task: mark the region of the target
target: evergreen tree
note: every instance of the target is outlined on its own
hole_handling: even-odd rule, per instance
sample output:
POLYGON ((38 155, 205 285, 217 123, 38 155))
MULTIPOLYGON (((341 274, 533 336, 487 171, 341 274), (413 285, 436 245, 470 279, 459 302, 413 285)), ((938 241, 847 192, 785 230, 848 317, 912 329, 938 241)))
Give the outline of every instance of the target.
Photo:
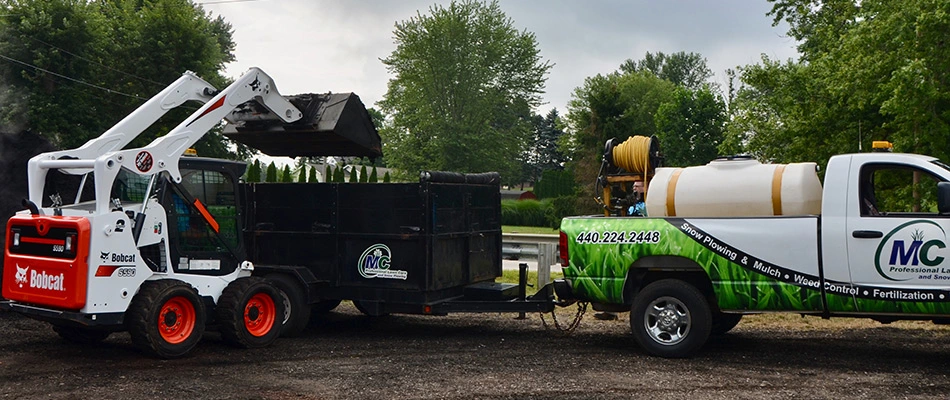
POLYGON ((367 169, 365 165, 362 165, 360 171, 359 178, 359 182, 362 183, 367 183, 368 181, 367 169))
POLYGON ((307 182, 310 183, 316 183, 318 182, 317 175, 316 176, 317 171, 315 167, 310 167, 309 174, 307 182))
POLYGON ((284 166, 281 173, 281 178, 280 182, 287 183, 293 182, 293 176, 291 171, 289 165, 284 165, 284 166))
POLYGON ((343 166, 337 166, 335 169, 333 176, 333 181, 338 183, 342 183, 345 182, 345 172, 343 168, 343 166))
POLYGON ((302 183, 306 183, 307 181, 307 169, 308 169, 306 165, 305 165, 300 168, 297 182, 302 183))
POLYGON ((260 161, 255 159, 254 161, 248 168, 246 182, 261 182, 262 168, 260 161))
POLYGON ((377 183, 378 181, 377 169, 376 166, 373 166, 372 171, 368 179, 368 182, 373 183, 377 183))
POLYGON ((278 181, 277 176, 277 169, 276 165, 273 161, 267 166, 266 177, 265 182, 269 182, 273 183, 278 181))
POLYGON ((355 168, 351 168, 350 170, 349 179, 349 183, 357 183, 358 181, 357 172, 355 168))
POLYGON ((388 171, 384 173, 383 182, 386 183, 390 183, 391 181, 391 179, 389 171, 388 171))

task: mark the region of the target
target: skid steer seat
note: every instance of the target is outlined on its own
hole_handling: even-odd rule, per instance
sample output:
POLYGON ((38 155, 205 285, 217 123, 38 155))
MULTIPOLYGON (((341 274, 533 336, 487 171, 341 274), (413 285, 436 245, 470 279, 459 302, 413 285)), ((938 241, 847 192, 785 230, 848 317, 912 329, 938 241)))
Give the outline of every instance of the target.
POLYGON ((232 113, 224 130, 224 135, 231 139, 261 151, 272 156, 364 156, 374 158, 382 155, 380 137, 376 128, 360 98, 354 93, 303 94, 285 97, 303 113, 303 118, 293 123, 287 124, 273 116, 268 110, 254 101, 250 101, 232 113))

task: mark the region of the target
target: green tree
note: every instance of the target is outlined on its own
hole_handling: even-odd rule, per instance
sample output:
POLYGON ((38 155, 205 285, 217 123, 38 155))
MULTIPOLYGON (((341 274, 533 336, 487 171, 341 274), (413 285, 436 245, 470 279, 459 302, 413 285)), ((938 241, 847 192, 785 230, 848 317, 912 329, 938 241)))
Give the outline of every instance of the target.
POLYGON ((307 181, 307 166, 301 166, 298 172, 298 177, 297 182, 300 183, 306 183, 307 181))
POLYGON ((567 120, 571 129, 561 139, 559 145, 565 154, 573 154, 568 167, 574 172, 576 181, 581 189, 585 203, 578 204, 578 212, 596 212, 597 208, 590 199, 594 189, 594 183, 601 165, 604 143, 612 137, 622 141, 633 135, 650 136, 657 133, 655 115, 661 104, 671 101, 676 86, 669 81, 661 79, 649 72, 622 73, 616 72, 606 75, 598 75, 586 78, 583 86, 575 89, 568 106, 567 120))
POLYGON ((359 179, 358 181, 357 172, 355 166, 350 169, 349 176, 349 183, 358 183, 359 179))
POLYGON ((383 182, 385 183, 389 183, 391 182, 391 178, 389 170, 384 173, 383 182))
POLYGON ((265 181, 273 183, 274 182, 278 182, 278 171, 275 163, 272 161, 268 166, 266 172, 266 177, 265 181))
POLYGON ((283 168, 280 173, 280 182, 289 183, 294 181, 292 173, 290 169, 289 165, 285 164, 283 168))
POLYGON ((394 32, 396 48, 383 62, 394 78, 389 81, 387 94, 378 104, 387 117, 388 128, 383 131, 388 165, 409 177, 421 170, 453 170, 463 172, 501 171, 505 176, 517 175, 520 168, 518 158, 530 133, 530 108, 540 104, 543 85, 551 64, 541 60, 535 36, 527 31, 518 31, 496 1, 485 3, 473 0, 463 0, 430 7, 429 12, 397 23, 394 32))
POLYGON ((253 163, 248 167, 247 173, 247 177, 246 182, 261 182, 261 178, 262 168, 261 164, 259 160, 255 159, 253 163))
POLYGON ((662 52, 653 53, 647 52, 642 60, 636 61, 629 59, 619 66, 621 71, 628 73, 648 71, 660 78, 692 90, 700 90, 707 81, 713 74, 706 64, 706 59, 697 53, 679 52, 667 55, 662 52))
POLYGON ((368 179, 368 182, 373 183, 377 183, 378 181, 377 167, 373 166, 371 173, 368 179))
POLYGON ((345 172, 342 165, 336 167, 333 177, 334 177, 333 181, 336 182, 341 183, 345 182, 345 172))
POLYGON ((563 170, 568 157, 561 153, 557 143, 564 134, 557 109, 553 108, 546 116, 532 115, 533 128, 532 137, 527 148, 523 154, 525 179, 535 183, 540 180, 542 172, 548 170, 563 170))
MULTIPOLYGON (((98 135, 188 70, 193 71, 220 88, 227 81, 221 74, 224 64, 234 59, 231 26, 221 18, 213 19, 198 6, 187 0, 157 0, 153 1, 121 0, 94 2, 75 0, 44 0, 30 1, 0 0, 0 53, 8 59, 0 65, 1 88, 0 99, 17 99, 5 103, 0 115, 1 123, 30 129, 44 136, 60 148, 76 147, 98 135)), ((171 111, 133 142, 133 146, 145 145, 183 120, 194 110, 181 107, 171 111)), ((220 135, 213 132, 194 146, 201 156, 237 156, 230 153, 220 135)))
POLYGON ((317 171, 316 167, 312 167, 309 169, 309 173, 307 182, 310 183, 317 183, 318 181, 317 175, 317 171))
POLYGON ((361 165, 359 176, 359 182, 361 183, 365 183, 367 182, 369 177, 368 174, 367 170, 366 165, 361 165))
POLYGON ((328 164, 325 165, 324 178, 324 182, 328 183, 334 181, 334 177, 333 173, 335 172, 332 168, 332 166, 328 164))
POLYGON ((898 2, 879 0, 840 0, 824 1, 802 0, 774 1, 772 13, 777 23, 783 20, 790 25, 789 35, 800 41, 801 61, 775 62, 764 57, 761 65, 748 66, 739 70, 740 86, 730 107, 732 120, 724 146, 735 147, 744 145, 755 155, 776 162, 815 161, 822 165, 831 154, 867 150, 871 140, 891 140, 898 151, 925 153, 945 160, 950 154, 950 50, 945 44, 946 32, 950 31, 950 2, 934 0, 913 0, 898 2))
POLYGON ((682 87, 675 90, 672 100, 661 105, 656 113, 657 135, 663 145, 664 166, 685 166, 706 164, 718 156, 718 148, 723 140, 726 121, 725 102, 706 85, 699 90, 693 91, 682 87))

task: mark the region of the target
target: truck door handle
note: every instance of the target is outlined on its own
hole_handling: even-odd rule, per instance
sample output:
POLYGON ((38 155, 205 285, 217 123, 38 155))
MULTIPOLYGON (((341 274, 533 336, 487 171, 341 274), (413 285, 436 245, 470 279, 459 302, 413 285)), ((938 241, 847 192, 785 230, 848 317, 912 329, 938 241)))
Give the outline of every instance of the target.
POLYGON ((879 238, 883 237, 883 233, 879 231, 867 230, 857 230, 852 232, 852 236, 855 238, 879 238))

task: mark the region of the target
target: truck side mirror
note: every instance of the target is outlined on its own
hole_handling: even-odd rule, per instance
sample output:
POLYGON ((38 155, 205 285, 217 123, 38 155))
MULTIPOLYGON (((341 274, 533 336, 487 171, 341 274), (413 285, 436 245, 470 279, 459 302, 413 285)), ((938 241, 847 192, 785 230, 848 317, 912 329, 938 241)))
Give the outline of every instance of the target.
POLYGON ((937 187, 937 195, 938 211, 941 215, 945 215, 950 214, 950 182, 938 182, 937 187))

